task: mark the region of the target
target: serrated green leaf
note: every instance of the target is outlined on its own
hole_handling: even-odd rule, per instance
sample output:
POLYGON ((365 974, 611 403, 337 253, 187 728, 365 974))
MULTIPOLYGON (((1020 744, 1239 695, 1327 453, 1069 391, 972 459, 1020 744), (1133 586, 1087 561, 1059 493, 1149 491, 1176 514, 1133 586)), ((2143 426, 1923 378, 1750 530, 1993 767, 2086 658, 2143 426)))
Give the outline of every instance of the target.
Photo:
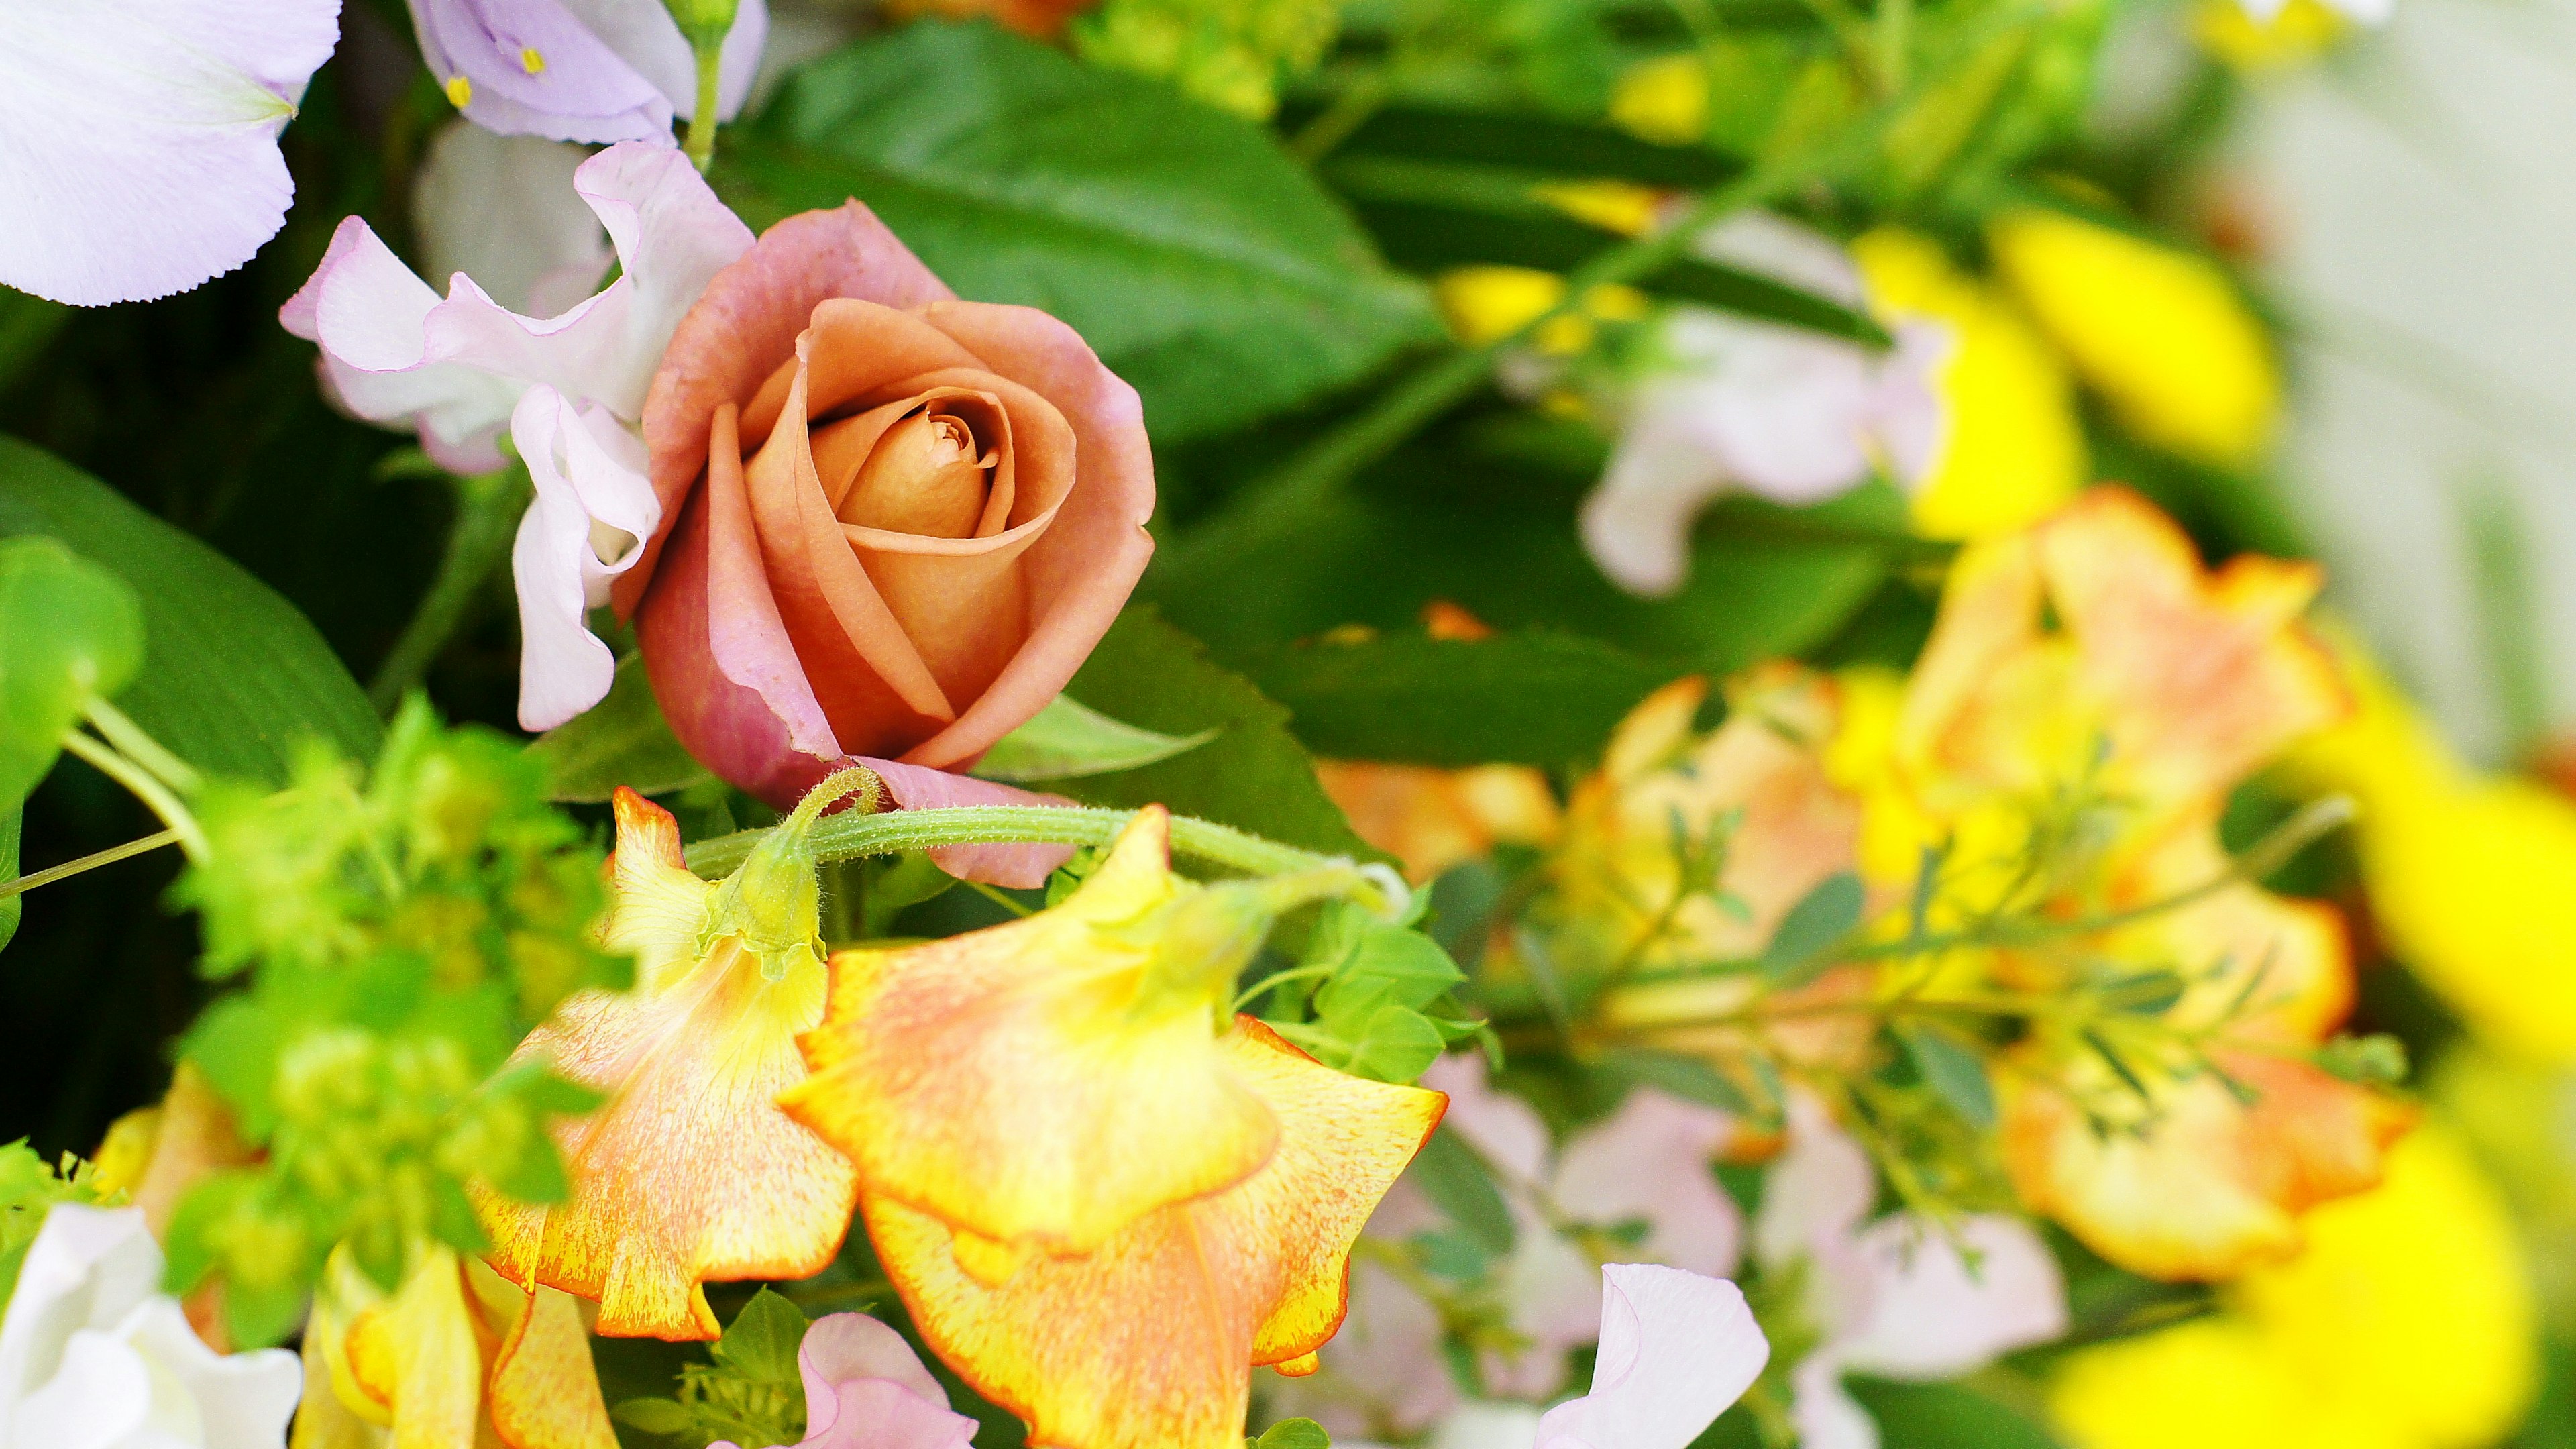
POLYGON ((1760 962, 1763 973, 1777 983, 1795 983, 1831 963, 1824 955, 1859 926, 1866 892, 1857 874, 1842 870, 1814 886, 1787 912, 1764 951, 1760 962))
POLYGON ((1315 1009, 1328 1025, 1363 1021, 1388 1004, 1418 1012, 1466 978, 1443 948, 1421 933, 1378 920, 1359 925, 1340 967, 1315 998, 1315 1009))
POLYGON ((803 1312, 784 1296, 764 1287, 745 1305, 710 1352, 718 1364, 742 1376, 756 1380, 788 1383, 798 1380, 797 1353, 810 1324, 803 1312))
POLYGON ((709 778, 708 774, 673 736, 653 694, 640 655, 631 655, 619 662, 609 694, 591 710, 540 736, 526 747, 529 755, 543 762, 548 772, 549 799, 565 802, 596 802, 608 800, 620 784, 646 795, 663 795, 709 778))
POLYGON ((1362 233, 1268 133, 1143 78, 1081 65, 1059 52, 988 26, 921 22, 860 42, 798 69, 756 122, 730 130, 713 182, 756 229, 793 212, 863 200, 961 296, 1044 307, 1074 327, 1144 399, 1146 420, 1160 442, 1238 427, 1366 373, 1396 349, 1439 337, 1424 291, 1376 262, 1362 233))
POLYGON ((1486 763, 1558 764, 1596 754, 1618 720, 1673 672, 1607 644, 1553 629, 1520 629, 1473 641, 1435 639, 1411 629, 1351 640, 1329 637, 1261 651, 1243 660, 1246 674, 1292 712, 1294 730, 1309 747, 1326 757, 1461 767, 1486 763))
POLYGON ((1511 1254, 1517 1235, 1510 1211, 1481 1155, 1455 1130, 1444 1126, 1434 1131, 1406 1172, 1408 1177, 1428 1195, 1436 1206, 1489 1257, 1499 1258, 1511 1254))
POLYGON ((139 600, 145 633, 145 667, 115 703, 161 744, 202 770, 280 785, 287 782, 296 740, 319 736, 357 760, 373 758, 383 731, 363 692, 312 626, 292 605, 207 545, 153 517, 92 477, 29 445, 0 436, 0 537, 50 535, 121 578, 139 600))
POLYGON ((1992 1086, 1983 1063, 1974 1052, 1938 1028, 1913 1025, 1896 1030, 1922 1078, 1963 1120, 1982 1131, 1994 1127, 1997 1115, 1992 1086))
POLYGON ((1282 1421, 1271 1426, 1256 1439, 1246 1441, 1257 1449, 1329 1449, 1332 1440, 1326 1430, 1313 1419, 1297 1418, 1282 1421))
POLYGON ((1151 607, 1131 607, 1113 626, 1066 690, 1090 706, 1148 729, 1180 736, 1214 728, 1219 736, 1204 746, 1142 768, 1063 782, 1056 790, 1089 803, 1132 808, 1153 803, 1305 848, 1366 859, 1385 859, 1358 838, 1318 782, 1310 758, 1288 729, 1288 713, 1241 676, 1212 663, 1200 643, 1163 621, 1151 607))
POLYGON ((1215 739, 1220 731, 1214 727, 1184 736, 1163 734, 1121 722, 1060 694, 1028 721, 998 741, 972 769, 976 775, 995 780, 1025 782, 1087 777, 1140 768, 1183 754, 1215 739))
POLYGON ((1636 1085, 1652 1087, 1682 1099, 1742 1115, 1753 1116, 1753 1104, 1741 1089, 1706 1061, 1696 1057, 1649 1048, 1618 1048, 1603 1054, 1602 1066, 1636 1085))
POLYGON ((1356 1028, 1335 1032, 1341 1048, 1335 1065, 1351 1074, 1404 1085, 1414 1081, 1441 1055, 1447 1041, 1440 1029, 1418 1011, 1388 1001, 1357 1020, 1356 1028))

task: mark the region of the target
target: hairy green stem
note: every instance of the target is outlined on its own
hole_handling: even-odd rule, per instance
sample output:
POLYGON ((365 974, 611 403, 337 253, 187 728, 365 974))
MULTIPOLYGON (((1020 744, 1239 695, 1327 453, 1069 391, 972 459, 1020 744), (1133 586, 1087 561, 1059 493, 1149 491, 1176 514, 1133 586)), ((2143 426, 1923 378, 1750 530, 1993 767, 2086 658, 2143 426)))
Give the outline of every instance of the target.
POLYGON ((368 688, 369 699, 381 714, 391 714, 408 692, 420 683, 430 666, 467 619, 483 585, 507 558, 519 520, 532 491, 524 466, 515 461, 494 472, 457 478, 458 512, 432 585, 368 688))

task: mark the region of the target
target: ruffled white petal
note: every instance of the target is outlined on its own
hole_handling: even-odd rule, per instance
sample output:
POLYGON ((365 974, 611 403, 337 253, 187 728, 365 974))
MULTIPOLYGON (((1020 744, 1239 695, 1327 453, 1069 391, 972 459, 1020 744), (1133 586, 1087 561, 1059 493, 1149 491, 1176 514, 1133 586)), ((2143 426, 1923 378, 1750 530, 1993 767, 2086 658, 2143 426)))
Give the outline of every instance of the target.
POLYGON ((1537 1449, 1684 1449, 1751 1385, 1768 1361, 1769 1347, 1737 1287, 1731 1283, 1656 1264, 1609 1265, 1602 1270, 1602 1326, 1591 1393, 1551 1409, 1538 1424, 1537 1449))
POLYGON ((647 477, 648 458, 642 443, 598 404, 573 405, 548 386, 530 388, 512 415, 512 436, 529 470, 535 494, 514 541, 512 559, 522 627, 520 724, 533 732, 560 725, 599 702, 613 683, 615 656, 587 627, 587 609, 605 602, 609 580, 633 565, 659 519, 659 504, 647 477))
POLYGON ((149 299, 187 290, 248 260, 280 227, 295 190, 275 142, 305 84, 335 46, 340 0, 45 0, 0 7, 0 215, 0 284, 80 306, 149 299))
POLYGON ((601 221, 575 190, 575 173, 590 154, 577 146, 533 136, 502 136, 460 119, 449 123, 432 142, 414 181, 413 203, 427 275, 443 278, 464 271, 512 311, 529 316, 556 316, 596 292, 613 256, 601 221))
POLYGON ((0 1320, 0 1405, 14 1402, 56 1373, 63 1351, 77 1331, 109 1327, 157 1291, 164 1261, 139 1209, 104 1210, 64 1204, 49 1211, 23 1261, 18 1283, 0 1320))
POLYGON ((1801 1361, 1791 1373, 1790 1419, 1798 1432, 1800 1449, 1879 1449, 1881 1438, 1875 1420, 1849 1393, 1841 1381, 1842 1364, 1828 1351, 1820 1351, 1801 1361))

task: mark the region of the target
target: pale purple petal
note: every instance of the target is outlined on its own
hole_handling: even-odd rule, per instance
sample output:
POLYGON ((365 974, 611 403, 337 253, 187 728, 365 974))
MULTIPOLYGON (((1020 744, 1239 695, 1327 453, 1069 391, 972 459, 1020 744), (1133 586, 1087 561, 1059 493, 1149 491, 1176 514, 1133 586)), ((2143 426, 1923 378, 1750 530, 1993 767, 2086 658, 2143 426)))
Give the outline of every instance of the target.
POLYGON ((1602 479, 1582 505, 1578 529, 1587 553, 1613 583, 1633 594, 1659 598, 1676 592, 1688 578, 1692 525, 1703 506, 1726 491, 1730 482, 1720 458, 1697 427, 1701 408, 1691 388, 1676 382, 1651 384, 1638 409, 1620 435, 1602 479))
POLYGON ((622 334, 604 369, 579 389, 579 395, 595 398, 630 420, 640 418, 647 390, 679 322, 719 272, 750 250, 755 239, 747 226, 718 199, 681 152, 621 145, 595 155, 576 171, 575 188, 607 229, 624 274, 602 299, 613 298, 614 325, 622 334))
POLYGON ((1950 421, 1935 381, 1955 346, 1955 337, 1947 323, 1917 319, 1896 326, 1893 346, 1879 364, 1876 392, 1870 408, 1872 425, 1895 481, 1907 490, 1917 488, 1929 477, 1947 442, 1950 421))
POLYGON ((1441 1123, 1464 1138, 1510 1185, 1527 1191, 1545 1181, 1550 1135, 1536 1112, 1520 1099, 1487 1086, 1485 1060, 1479 1052, 1452 1052, 1435 1061, 1420 1080, 1421 1086, 1448 1094, 1450 1101, 1441 1123))
POLYGON ((522 621, 520 724, 531 731, 553 728, 597 704, 613 683, 614 655, 587 627, 587 610, 605 603, 612 578, 633 565, 658 520, 659 505, 646 476, 647 459, 640 441, 598 404, 571 405, 549 386, 530 388, 513 414, 513 436, 536 492, 513 545, 513 568, 522 621))
POLYGON ((1798 1431, 1800 1449, 1880 1449, 1880 1435, 1874 1419, 1846 1390, 1841 1380, 1842 1365, 1828 1352, 1820 1351, 1801 1361, 1791 1373, 1789 1417, 1798 1431))
POLYGON ((2056 1260, 2028 1223, 1992 1213, 1971 1216, 1958 1225, 1957 1241, 1910 1215, 1899 1213, 1880 1220, 1862 1234, 1857 1246, 1876 1283, 1866 1324, 1839 1339, 1831 1349, 1844 1368, 1891 1378, 1926 1381, 1950 1378, 1979 1369, 2005 1353, 2054 1340, 2067 1330, 2065 1290, 2056 1260), (1961 1243, 1975 1256, 1973 1266, 1961 1256, 1961 1243))
POLYGON ((307 81, 337 43, 339 0, 48 0, 0 8, 0 209, 0 284, 70 304, 99 305, 171 295, 241 266, 280 228, 295 191, 276 141, 307 81))
POLYGON ((1716 1277, 1730 1276, 1738 1265, 1743 1229, 1741 1210, 1717 1182, 1710 1164, 1736 1129, 1728 1114, 1648 1088, 1633 1090, 1612 1117, 1574 1137, 1563 1149, 1554 1175, 1553 1198, 1560 1212, 1573 1220, 1607 1227, 1642 1218, 1649 1230, 1636 1251, 1640 1258, 1716 1277))
POLYGON ((452 100, 462 90, 464 116, 478 125, 501 134, 529 134, 576 142, 637 141, 673 147, 671 101, 558 0, 407 0, 424 60, 452 100))
MULTIPOLYGON (((684 36, 660 0, 563 0, 564 6, 632 68, 665 94, 678 118, 693 118, 696 87, 695 58, 684 36)), ((723 47, 719 81, 719 118, 729 120, 739 113, 749 95, 765 45, 769 24, 765 0, 741 0, 723 47)))
POLYGON ((838 1384, 828 1406, 808 1398, 809 1430, 798 1449, 971 1449, 978 1421, 924 1400, 901 1385, 885 1379, 865 1379, 838 1384), (828 1407, 829 1411, 817 1428, 810 1420, 828 1407))
POLYGON ((1768 1360, 1769 1347, 1735 1284, 1659 1265, 1609 1265, 1602 1270, 1602 1328, 1591 1393, 1551 1409, 1538 1425, 1537 1449, 1685 1449, 1756 1380, 1768 1360))
POLYGON ((413 206, 426 273, 440 278, 464 271, 512 311, 529 316, 555 316, 596 292, 613 256, 601 221, 575 190, 575 173, 590 154, 577 146, 533 136, 503 136, 458 119, 438 133, 414 179, 413 206))
POLYGON ((1706 228, 1691 239, 1690 250, 1701 259, 1751 272, 1816 294, 1855 308, 1863 303, 1863 281, 1847 250, 1826 236, 1766 211, 1741 210, 1706 228))
MULTIPOLYGON (((959 806, 1010 805, 1070 806, 1073 801, 964 775, 881 759, 860 757, 856 760, 880 774, 896 809, 925 810, 959 806)), ((1026 889, 1044 887, 1051 873, 1073 854, 1070 846, 1029 843, 988 843, 933 847, 929 852, 932 861, 948 874, 963 879, 1026 889)))

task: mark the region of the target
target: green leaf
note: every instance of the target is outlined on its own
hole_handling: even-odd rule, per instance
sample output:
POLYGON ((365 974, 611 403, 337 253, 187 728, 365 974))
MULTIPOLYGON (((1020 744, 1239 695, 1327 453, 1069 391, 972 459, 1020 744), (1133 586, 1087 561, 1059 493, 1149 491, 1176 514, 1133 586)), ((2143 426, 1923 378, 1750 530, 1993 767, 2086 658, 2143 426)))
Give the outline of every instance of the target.
POLYGON ((1992 1087, 1983 1063, 1974 1052, 1940 1029, 1917 1025, 1898 1028, 1898 1033, 1921 1076, 1964 1120, 1981 1131, 1993 1128, 1997 1115, 1992 1087))
POLYGON ((1181 755, 1139 768, 1064 782, 1059 791, 1089 803, 1131 808, 1152 803, 1306 848, 1368 859, 1384 859, 1351 832, 1347 823, 1316 780, 1311 760, 1288 730, 1288 714, 1243 677, 1211 663, 1200 643, 1166 623, 1149 607, 1132 607, 1116 622, 1065 691, 1092 707, 1148 729, 1178 735, 1218 729, 1215 740, 1181 755))
MULTIPOLYGON (((23 825, 22 806, 12 805, 0 810, 0 886, 12 882, 21 877, 21 841, 23 825)), ((13 894, 0 899, 0 948, 4 948, 13 938, 21 922, 23 910, 23 894, 13 894)))
POLYGON ((1900 1383, 1853 1374, 1845 1379, 1846 1387, 1879 1424, 1884 1449, 2058 1449, 2058 1441, 2038 1424, 1996 1399, 1958 1383, 1900 1383))
POLYGON ((1777 983, 1795 983, 1832 962, 1822 957, 1859 925, 1866 894, 1857 874, 1841 870, 1815 886, 1788 911, 1761 957, 1761 970, 1777 983))
POLYGON ((688 1432, 696 1426, 697 1417, 677 1401, 665 1398, 635 1398, 622 1401, 612 1410, 612 1418, 651 1435, 674 1436, 688 1432))
POLYGON ((40 356, 74 310, 68 306, 0 286, 0 390, 4 390, 19 379, 40 356))
POLYGON ((65 733, 80 720, 92 701, 115 696, 135 676, 144 655, 143 623, 134 595, 112 572, 78 556, 53 538, 16 538, 0 543, 0 806, 17 806, 52 766, 65 733))
POLYGON ((809 1325, 806 1315, 787 1298, 764 1286, 746 1304, 710 1352, 719 1365, 750 1379, 794 1383, 798 1378, 797 1353, 809 1325))
POLYGON ((1339 969, 1318 994, 1315 1004, 1319 1016, 1329 1024, 1364 1020, 1387 1004, 1418 1012, 1466 978, 1442 947, 1418 932, 1381 921, 1370 921, 1360 927, 1339 969))
POLYGON ((1506 1257, 1513 1249, 1516 1233, 1512 1217, 1484 1159, 1456 1130, 1444 1126, 1433 1132, 1409 1168, 1407 1174, 1461 1231, 1492 1257, 1506 1257))
POLYGON ((1333 636, 1262 651, 1244 659, 1245 673, 1292 712, 1296 734, 1325 757, 1460 767, 1484 763, 1558 764, 1595 754, 1619 719, 1672 672, 1607 644, 1554 630, 1520 629, 1475 641, 1435 639, 1413 629, 1348 640, 1333 636))
POLYGON ((994 744, 972 771, 988 779, 1021 782, 1085 777, 1138 768, 1183 754, 1216 738, 1218 729, 1203 730, 1187 736, 1167 735, 1129 725, 1098 712, 1065 695, 1058 695, 1032 718, 994 744))
POLYGON ((1329 1449, 1331 1442, 1328 1432, 1312 1419, 1296 1418, 1275 1423, 1258 1437, 1247 1441, 1255 1449, 1329 1449))
POLYGON ((630 655, 619 662, 609 694, 594 708, 532 741, 526 751, 546 765, 550 800, 569 802, 607 801, 621 784, 647 795, 667 794, 710 777, 672 734, 653 694, 640 655, 630 655))
POLYGON ((714 184, 756 229, 790 213, 861 199, 961 296, 1042 307, 1073 326, 1144 399, 1148 424, 1163 442, 1235 428, 1365 374, 1400 347, 1437 340, 1437 326, 1421 288, 1383 268, 1349 218, 1263 130, 1190 101, 1153 80, 1080 65, 1060 52, 985 26, 922 22, 858 43, 799 69, 756 123, 729 130, 714 184))
POLYGON ((1377 1007, 1361 1020, 1356 1032, 1343 1039, 1342 1060, 1330 1063, 1351 1074, 1387 1082, 1410 1085, 1442 1054, 1447 1041, 1439 1027, 1417 1010, 1390 1002, 1377 1007))
POLYGON ((1653 1087, 1676 1097, 1745 1116, 1755 1115, 1753 1105, 1740 1088, 1702 1058, 1649 1048, 1617 1048, 1605 1053, 1601 1065, 1636 1085, 1653 1087))
POLYGON ((0 537, 51 535, 123 579, 140 601, 147 649, 142 672, 115 702, 165 747, 202 770, 284 785, 294 745, 299 738, 319 736, 355 759, 373 758, 382 730, 362 691, 307 619, 277 594, 205 544, 146 513, 92 477, 24 443, 0 437, 0 537))
MULTIPOLYGON (((1661 188, 1696 189, 1722 184, 1742 172, 1742 162, 1702 147, 1653 144, 1613 128, 1538 116, 1396 104, 1377 109, 1334 150, 1336 155, 1391 155, 1438 161, 1516 166, 1568 178, 1629 180, 1661 188)), ((1317 106, 1285 109, 1281 121, 1292 133, 1321 111, 1317 106)))

